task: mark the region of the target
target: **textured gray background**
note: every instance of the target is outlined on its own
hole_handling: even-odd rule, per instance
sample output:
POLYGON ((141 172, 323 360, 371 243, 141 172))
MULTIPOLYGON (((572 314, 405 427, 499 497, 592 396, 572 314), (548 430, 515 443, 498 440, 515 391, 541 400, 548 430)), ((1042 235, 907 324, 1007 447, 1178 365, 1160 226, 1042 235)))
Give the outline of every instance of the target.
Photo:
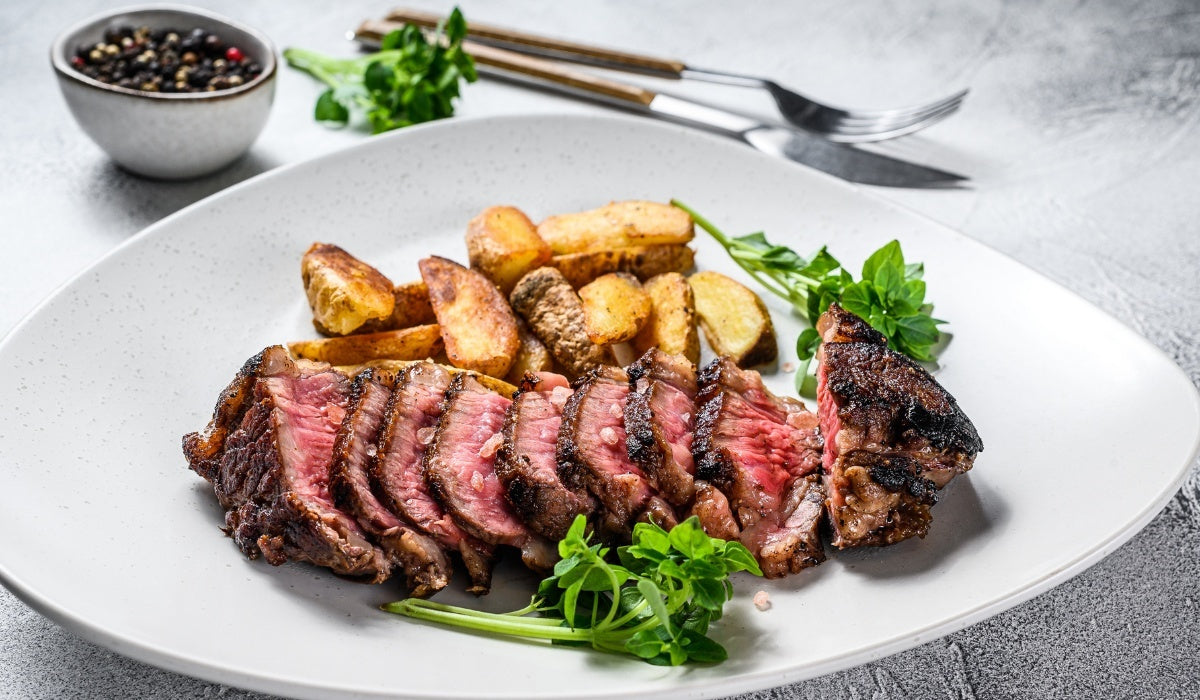
MULTIPOLYGON (((713 0, 651 4, 642 2, 540 3, 507 0, 462 3, 469 16, 587 40, 683 57, 696 65, 762 72, 838 103, 885 107, 930 99, 964 85, 974 90, 962 113, 925 133, 883 150, 971 175, 973 189, 935 192, 880 191, 1030 265, 1119 317, 1174 358, 1195 382, 1200 381, 1200 129, 1200 4, 1194 2, 1041 2, 994 0, 950 4, 920 0, 752 4, 713 0)), ((1200 480, 1194 470, 1180 494, 1142 533, 1094 568, 1045 595, 939 641, 842 673, 745 697, 759 698, 1200 698, 1200 480)), ((316 155, 364 138, 360 134, 326 131, 309 121, 316 88, 306 77, 283 70, 272 119, 251 154, 225 173, 187 184, 148 183, 117 170, 76 128, 59 96, 46 60, 47 48, 58 30, 109 5, 95 0, 9 1, 0 6, 0 138, 6 175, 0 186, 0 334, 71 275, 151 222, 226 186, 278 165, 316 155)), ((0 589, 0 698, 262 697, 157 670, 78 640, 0 589)), ((214 0, 202 4, 261 28, 282 45, 348 52, 340 33, 390 4, 214 0)), ((506 86, 482 83, 469 88, 460 113, 576 112, 596 109, 506 86)), ((689 91, 761 111, 767 103, 723 87, 689 91)))

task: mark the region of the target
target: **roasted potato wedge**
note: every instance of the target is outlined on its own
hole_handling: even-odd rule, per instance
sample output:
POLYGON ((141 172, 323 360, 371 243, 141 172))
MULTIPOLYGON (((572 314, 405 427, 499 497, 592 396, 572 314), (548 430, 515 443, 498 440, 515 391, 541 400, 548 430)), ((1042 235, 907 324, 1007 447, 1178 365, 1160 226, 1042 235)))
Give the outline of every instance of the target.
POLYGON ((685 272, 693 268, 695 251, 686 245, 650 245, 558 255, 552 256, 549 265, 559 270, 573 287, 578 288, 605 274, 616 272, 628 272, 643 281, 667 272, 685 272))
POLYGON ((429 291, 429 299, 441 330, 447 356, 454 366, 497 377, 506 375, 519 349, 519 343, 516 319, 504 297, 493 283, 480 273, 447 259, 435 256, 423 259, 418 264, 422 278, 429 291))
POLYGON ((386 319, 392 314, 395 302, 392 283, 379 271, 337 246, 323 243, 313 243, 303 256, 301 263, 302 281, 316 325, 334 335, 347 335, 369 321, 386 319))
POLYGON ((740 367, 751 367, 772 362, 777 358, 778 349, 772 321, 765 304, 755 292, 735 280, 715 271, 701 271, 689 277, 688 282, 692 290, 699 324, 709 345, 718 356, 729 356, 740 367))
POLYGON ((430 301, 429 290, 423 281, 418 280, 396 285, 393 290, 394 302, 394 308, 389 322, 392 328, 404 328, 417 325, 436 323, 436 317, 430 301))
MULTIPOLYGON (((361 364, 336 366, 333 368, 350 377, 367 368, 377 368, 389 372, 398 373, 409 366, 426 360, 373 360, 361 364)), ((517 391, 518 387, 504 380, 447 365, 443 363, 438 363, 453 376, 459 373, 468 373, 489 389, 510 398, 517 391)))
POLYGON ((633 341, 639 355, 652 347, 657 347, 665 353, 683 355, 695 365, 699 362, 699 339, 695 319, 696 314, 692 290, 687 281, 682 275, 672 272, 656 276, 645 283, 642 287, 652 300, 652 311, 650 317, 633 341))
POLYGON ((378 359, 417 360, 431 357, 442 349, 442 339, 438 324, 429 324, 415 327, 377 333, 292 342, 287 345, 291 353, 299 358, 325 362, 334 365, 355 365, 378 359))
POLYGON ((589 339, 584 322, 582 302, 571 286, 557 269, 543 266, 527 274, 517 283, 510 296, 513 309, 525 319, 533 333, 542 342, 569 377, 575 378, 598 366, 615 364, 615 358, 610 347, 595 344, 589 339))
POLYGON ((687 213, 668 204, 633 200, 611 203, 598 209, 548 217, 537 226, 537 233, 547 243, 556 255, 647 245, 672 244, 685 244, 694 238, 694 224, 687 213))
POLYGON ((520 346, 513 363, 509 370, 506 380, 514 384, 519 385, 526 372, 533 372, 552 371, 554 363, 549 351, 545 346, 529 328, 522 318, 517 317, 520 346))
MULTIPOLYGON (((427 324, 436 323, 436 317, 433 312, 429 299, 427 287, 421 280, 397 285, 393 288, 394 304, 392 315, 384 319, 371 319, 353 331, 352 334, 373 333, 427 324)), ((339 335, 322 326, 314 317, 313 324, 318 332, 327 336, 339 335)))
POLYGON ((547 263, 551 256, 551 248, 537 233, 536 227, 522 211, 510 206, 497 206, 486 209, 468 224, 466 238, 470 267, 481 272, 507 294, 524 274, 547 263))
POLYGON ((610 273, 599 277, 581 288, 578 293, 582 301, 586 331, 591 342, 603 345, 611 345, 632 339, 646 322, 651 312, 651 300, 636 277, 628 273, 610 273))

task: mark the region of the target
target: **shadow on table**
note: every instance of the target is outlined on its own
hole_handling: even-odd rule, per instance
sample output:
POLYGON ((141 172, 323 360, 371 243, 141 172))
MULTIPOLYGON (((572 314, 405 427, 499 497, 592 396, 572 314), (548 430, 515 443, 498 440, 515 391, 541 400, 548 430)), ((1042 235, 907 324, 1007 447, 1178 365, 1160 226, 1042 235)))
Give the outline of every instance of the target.
POLYGON ((214 174, 200 178, 182 181, 155 180, 132 174, 108 159, 101 160, 92 172, 88 188, 89 194, 103 192, 103 197, 90 196, 86 199, 88 206, 106 209, 96 217, 102 221, 112 216, 115 211, 121 213, 125 220, 133 224, 127 231, 131 234, 183 208, 217 192, 274 168, 281 164, 252 151, 232 165, 214 174))

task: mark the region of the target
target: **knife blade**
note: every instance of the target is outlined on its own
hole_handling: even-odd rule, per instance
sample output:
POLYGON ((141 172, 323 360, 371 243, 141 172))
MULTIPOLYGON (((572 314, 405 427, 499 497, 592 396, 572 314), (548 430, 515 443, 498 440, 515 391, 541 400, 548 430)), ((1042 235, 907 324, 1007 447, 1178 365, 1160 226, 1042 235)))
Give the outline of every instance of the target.
MULTIPOLYGON (((770 123, 742 114, 566 67, 554 62, 475 42, 463 40, 462 48, 474 57, 480 75, 544 91, 583 99, 702 129, 737 139, 765 153, 797 162, 852 182, 891 187, 957 187, 968 180, 964 176, 846 145, 834 143, 804 131, 770 123)), ((348 35, 365 47, 375 46, 391 24, 369 20, 348 35)))
POLYGON ((925 188, 960 188, 970 180, 965 176, 843 144, 835 143, 801 130, 765 123, 750 117, 690 100, 662 93, 654 93, 647 105, 617 96, 607 95, 482 65, 478 68, 481 75, 541 90, 585 99, 735 138, 769 155, 784 158, 855 183, 892 187, 925 188))

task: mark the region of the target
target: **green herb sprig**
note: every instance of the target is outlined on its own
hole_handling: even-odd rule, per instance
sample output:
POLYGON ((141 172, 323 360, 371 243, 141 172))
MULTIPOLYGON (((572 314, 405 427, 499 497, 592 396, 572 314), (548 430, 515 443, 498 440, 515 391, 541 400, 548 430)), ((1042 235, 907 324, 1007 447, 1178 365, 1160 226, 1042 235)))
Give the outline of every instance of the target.
POLYGON ((919 361, 933 361, 932 349, 941 336, 937 326, 946 322, 932 316, 933 305, 925 302, 926 285, 923 278, 923 263, 906 263, 899 241, 893 240, 871 254, 864 263, 859 281, 823 246, 806 259, 787 247, 770 243, 762 232, 733 237, 726 235, 688 206, 673 199, 673 205, 688 213, 696 223, 722 245, 735 262, 768 290, 789 302, 811 324, 797 338, 797 353, 801 363, 796 373, 796 387, 799 394, 815 395, 815 378, 807 371, 821 340, 815 328, 817 321, 833 301, 862 318, 886 337, 891 348, 919 361))
POLYGON ((726 649, 706 635, 710 623, 721 618, 724 605, 734 594, 729 574, 740 570, 763 575, 756 561, 742 544, 708 537, 694 515, 668 531, 650 523, 636 524, 630 545, 617 548, 618 563, 608 562, 609 548, 590 542, 584 517, 578 516, 566 536, 557 544, 561 558, 550 577, 543 580, 528 607, 500 615, 418 599, 408 599, 381 606, 386 611, 419 619, 501 635, 548 640, 561 644, 588 646, 601 651, 633 655, 655 665, 678 665, 686 662, 717 663, 727 658, 726 649))
POLYGON ((339 59, 303 49, 287 48, 283 55, 290 66, 305 71, 329 87, 317 99, 314 114, 316 120, 330 125, 345 126, 353 113, 362 113, 375 133, 452 116, 454 112, 453 100, 459 96, 461 81, 475 82, 477 78, 473 60, 460 46, 468 28, 463 15, 456 6, 430 41, 419 27, 411 24, 390 32, 382 39, 380 51, 354 59, 339 59))

